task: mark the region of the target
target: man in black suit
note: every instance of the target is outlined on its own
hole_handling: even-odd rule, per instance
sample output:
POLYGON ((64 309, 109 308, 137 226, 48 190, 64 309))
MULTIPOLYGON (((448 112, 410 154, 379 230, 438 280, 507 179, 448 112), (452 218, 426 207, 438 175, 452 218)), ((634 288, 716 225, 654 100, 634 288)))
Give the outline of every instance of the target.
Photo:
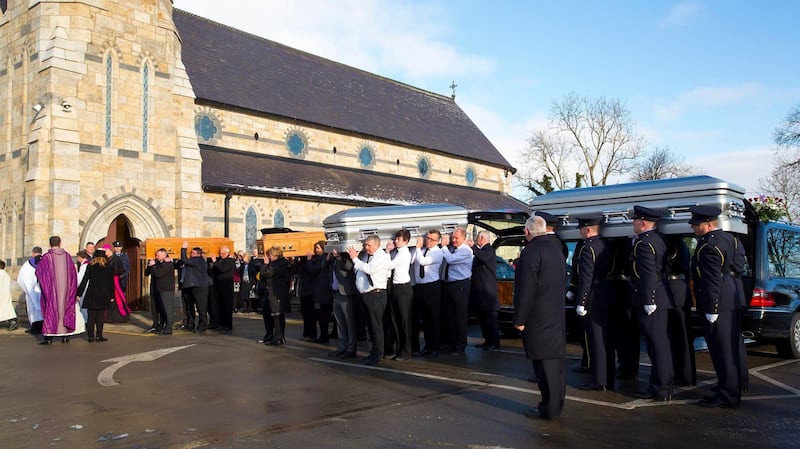
POLYGON ((198 247, 193 247, 187 256, 188 242, 184 240, 181 251, 182 273, 181 282, 184 293, 190 294, 195 304, 197 311, 197 322, 193 332, 198 333, 202 333, 206 332, 208 325, 208 313, 207 309, 208 303, 208 264, 202 253, 202 248, 198 247))
POLYGON ((482 331, 484 342, 477 346, 488 352, 500 348, 500 335, 498 317, 498 311, 499 307, 497 291, 497 278, 496 274, 497 258, 495 250, 489 241, 489 231, 483 230, 478 233, 476 242, 467 242, 472 246, 473 255, 471 285, 470 292, 471 298, 470 302, 478 316, 482 331))
POLYGON ((150 275, 152 280, 151 285, 151 295, 155 307, 152 313, 159 318, 154 318, 154 331, 162 335, 171 335, 174 320, 175 298, 175 266, 171 258, 168 257, 166 249, 161 248, 156 251, 155 259, 150 259, 145 270, 145 276, 150 275))
POLYGON ((526 411, 525 416, 547 419, 556 419, 564 408, 566 385, 566 372, 564 362, 566 352, 565 329, 565 319, 563 311, 563 302, 566 291, 566 263, 560 248, 545 239, 545 220, 538 216, 532 216, 526 223, 524 232, 527 242, 518 259, 515 274, 515 288, 514 301, 515 307, 514 326, 521 331, 527 358, 531 360, 541 394, 541 399, 537 407, 526 411))
POLYGON ((211 316, 211 324, 209 328, 218 328, 223 331, 228 331, 232 330, 232 319, 234 299, 234 286, 233 275, 236 268, 236 259, 231 256, 230 248, 226 246, 222 246, 219 250, 219 258, 212 256, 211 273, 213 280, 214 296, 215 300, 209 309, 215 311, 211 316))
POLYGON ((613 294, 608 277, 612 262, 612 255, 607 241, 599 236, 599 225, 603 218, 599 215, 577 217, 581 235, 584 239, 577 260, 576 277, 577 275, 576 313, 585 319, 588 341, 588 351, 591 356, 590 370, 591 378, 590 382, 579 386, 581 390, 614 390, 615 374, 615 357, 613 331, 610 320, 611 309, 613 302, 613 294))
POLYGON ((671 399, 671 385, 674 375, 668 329, 668 312, 671 305, 666 270, 668 255, 666 242, 663 236, 655 227, 663 212, 640 206, 634 206, 633 227, 636 236, 631 253, 633 290, 633 304, 635 313, 646 342, 648 354, 652 364, 647 390, 637 394, 638 398, 660 401, 667 401, 671 399))
POLYGON ((740 310, 744 304, 743 290, 740 277, 744 270, 744 257, 742 257, 741 244, 734 236, 719 229, 717 221, 721 211, 718 207, 708 206, 691 206, 692 217, 689 222, 697 238, 697 244, 691 262, 693 285, 698 311, 703 318, 703 332, 718 380, 716 394, 704 398, 698 405, 705 407, 738 407, 741 398, 743 365, 747 362, 742 358, 740 310))

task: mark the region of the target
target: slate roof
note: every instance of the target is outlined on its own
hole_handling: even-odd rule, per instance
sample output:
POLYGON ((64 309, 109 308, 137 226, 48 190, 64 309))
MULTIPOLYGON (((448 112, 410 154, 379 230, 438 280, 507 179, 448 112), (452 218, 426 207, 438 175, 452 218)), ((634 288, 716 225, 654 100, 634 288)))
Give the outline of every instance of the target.
POLYGON ((234 191, 239 194, 311 200, 354 206, 397 205, 405 204, 446 203, 461 206, 469 210, 528 209, 526 204, 512 197, 498 192, 368 171, 352 169, 282 157, 259 155, 220 148, 201 144, 202 168, 202 181, 205 192, 217 192, 234 191))
POLYGON ((491 165, 510 168, 510 164, 452 99, 288 47, 203 18, 175 8, 172 18, 182 40, 182 58, 199 103, 212 102, 363 135, 468 159, 491 165))

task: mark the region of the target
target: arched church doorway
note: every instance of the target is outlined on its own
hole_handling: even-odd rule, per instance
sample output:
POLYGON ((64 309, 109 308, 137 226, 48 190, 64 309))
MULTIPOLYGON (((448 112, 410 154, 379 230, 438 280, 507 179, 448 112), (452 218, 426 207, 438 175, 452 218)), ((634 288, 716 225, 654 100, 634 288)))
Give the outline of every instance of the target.
POLYGON ((142 285, 143 273, 139 259, 141 240, 132 236, 132 228, 129 218, 124 214, 119 214, 109 225, 106 237, 97 243, 98 247, 107 244, 111 245, 114 241, 119 241, 123 243, 123 247, 122 251, 127 255, 129 262, 129 270, 128 280, 125 289, 125 293, 130 310, 145 310, 147 302, 143 299, 146 292, 142 285))

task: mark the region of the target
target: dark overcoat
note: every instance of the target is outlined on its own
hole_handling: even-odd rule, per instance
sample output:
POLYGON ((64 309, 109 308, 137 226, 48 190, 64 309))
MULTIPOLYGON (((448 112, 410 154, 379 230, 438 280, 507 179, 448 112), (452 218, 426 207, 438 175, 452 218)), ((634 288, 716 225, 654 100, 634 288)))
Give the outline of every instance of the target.
POLYGON ((541 360, 565 357, 566 351, 564 300, 566 289, 566 263, 560 248, 543 238, 535 236, 523 249, 517 262, 515 274, 515 284, 514 301, 515 307, 514 326, 525 325, 522 335, 526 354, 530 360, 541 360))
POLYGON ((499 309, 497 289, 497 283, 496 270, 497 262, 495 249, 490 245, 487 244, 480 248, 476 244, 472 248, 474 256, 473 259, 470 295, 470 303, 475 311, 486 312, 495 311, 499 309))
POLYGON ((262 266, 260 278, 261 277, 262 282, 266 280, 268 297, 270 309, 273 313, 287 313, 291 312, 290 294, 290 280, 292 267, 290 262, 285 257, 281 257, 262 266))
POLYGON ((101 266, 100 264, 92 263, 87 266, 81 282, 77 290, 79 296, 84 294, 82 308, 87 309, 109 309, 114 303, 115 294, 114 291, 114 269, 109 265, 101 266))

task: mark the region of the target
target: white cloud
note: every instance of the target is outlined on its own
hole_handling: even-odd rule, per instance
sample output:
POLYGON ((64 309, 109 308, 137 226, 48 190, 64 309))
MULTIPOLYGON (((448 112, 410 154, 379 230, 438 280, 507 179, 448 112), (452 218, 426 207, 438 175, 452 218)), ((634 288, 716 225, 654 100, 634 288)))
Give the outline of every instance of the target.
POLYGON ((685 1, 676 4, 671 7, 667 14, 659 23, 659 28, 663 29, 683 26, 693 18, 697 16, 705 8, 702 3, 694 1, 685 1))
POLYGON ((653 108, 653 114, 656 121, 662 123, 677 121, 688 111, 734 105, 750 99, 756 98, 765 94, 765 89, 758 83, 749 83, 738 86, 728 87, 699 87, 687 92, 681 93, 671 102, 667 104, 655 104, 653 108))
POLYGON ((698 166, 707 174, 744 187, 748 193, 758 193, 759 178, 768 178, 773 167, 773 148, 763 147, 708 155, 694 158, 690 162, 698 166))

